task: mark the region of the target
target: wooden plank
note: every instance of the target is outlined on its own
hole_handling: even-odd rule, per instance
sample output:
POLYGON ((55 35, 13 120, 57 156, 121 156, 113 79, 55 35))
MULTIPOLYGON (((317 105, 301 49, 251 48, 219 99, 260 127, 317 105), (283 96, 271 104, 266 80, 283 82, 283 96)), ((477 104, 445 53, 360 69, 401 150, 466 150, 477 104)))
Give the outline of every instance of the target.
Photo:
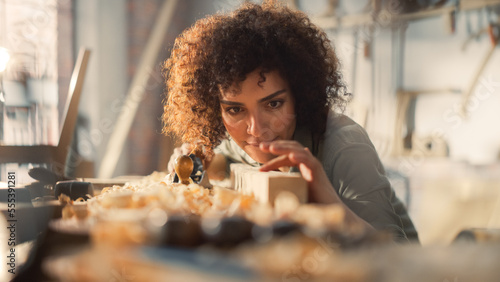
POLYGON ((293 193, 297 198, 300 203, 306 203, 308 198, 307 182, 303 178, 300 173, 294 172, 281 172, 277 171, 263 172, 259 171, 257 167, 253 167, 245 164, 230 164, 231 174, 231 183, 235 190, 245 194, 253 194, 258 201, 264 203, 269 203, 273 205, 276 198, 280 192, 287 191, 293 193))
POLYGON ((76 181, 88 182, 92 183, 94 190, 94 194, 96 195, 100 194, 100 193, 103 188, 109 187, 113 187, 114 185, 123 186, 128 182, 137 181, 137 178, 130 179, 126 178, 121 179, 121 178, 108 179, 92 178, 77 178, 76 181))
POLYGON ((500 0, 464 0, 460 1, 460 9, 463 10, 481 9, 485 7, 489 7, 497 5, 500 5, 500 0))
POLYGON ((126 140, 140 103, 144 95, 144 91, 152 70, 157 62, 158 54, 163 46, 164 38, 172 21, 173 16, 178 0, 165 1, 160 11, 150 37, 147 42, 135 75, 130 85, 123 108, 119 115, 114 129, 107 144, 107 148, 99 169, 98 177, 103 178, 111 178, 114 172, 126 140))
POLYGON ((54 152, 54 162, 64 168, 66 173, 66 160, 69 148, 70 148, 78 116, 78 111, 79 103, 86 73, 86 71, 90 56, 90 50, 82 47, 79 52, 71 78, 68 93, 67 102, 65 108, 64 122, 61 129, 60 137, 57 148, 54 152))
POLYGON ((5 146, 0 146, 0 163, 52 163, 55 153, 56 147, 48 145, 28 146, 23 146, 7 145, 5 146))

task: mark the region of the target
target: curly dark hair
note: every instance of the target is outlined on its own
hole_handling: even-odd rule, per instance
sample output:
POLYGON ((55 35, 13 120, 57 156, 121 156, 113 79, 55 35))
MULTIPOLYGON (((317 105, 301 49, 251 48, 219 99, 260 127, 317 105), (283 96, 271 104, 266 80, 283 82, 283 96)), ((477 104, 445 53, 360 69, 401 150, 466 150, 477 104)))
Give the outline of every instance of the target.
POLYGON ((273 3, 265 3, 261 5, 247 3, 229 15, 216 14, 197 21, 193 26, 183 32, 176 40, 170 58, 164 63, 164 73, 167 85, 167 98, 164 103, 164 133, 175 133, 184 142, 204 144, 209 152, 228 136, 222 120, 219 102, 221 92, 244 81, 247 75, 258 68, 262 68, 263 72, 277 70, 289 84, 294 97, 297 126, 307 125, 314 134, 322 135, 325 130, 328 111, 332 106, 343 109, 346 88, 341 75, 339 61, 326 34, 314 25, 305 14, 273 3))

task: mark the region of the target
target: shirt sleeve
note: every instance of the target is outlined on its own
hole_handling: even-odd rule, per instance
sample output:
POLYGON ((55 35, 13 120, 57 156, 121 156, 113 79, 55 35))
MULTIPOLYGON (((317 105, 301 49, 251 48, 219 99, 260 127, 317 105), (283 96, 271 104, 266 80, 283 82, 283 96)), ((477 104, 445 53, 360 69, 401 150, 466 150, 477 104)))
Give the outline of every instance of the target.
POLYGON ((340 140, 336 140, 334 148, 326 152, 327 164, 323 166, 334 188, 344 203, 348 207, 361 218, 373 226, 376 230, 385 230, 392 233, 397 241, 408 241, 407 237, 405 233, 402 219, 396 210, 393 204, 396 199, 395 194, 385 174, 385 171, 376 151, 364 130, 356 129, 349 132, 348 136, 340 134, 340 140))

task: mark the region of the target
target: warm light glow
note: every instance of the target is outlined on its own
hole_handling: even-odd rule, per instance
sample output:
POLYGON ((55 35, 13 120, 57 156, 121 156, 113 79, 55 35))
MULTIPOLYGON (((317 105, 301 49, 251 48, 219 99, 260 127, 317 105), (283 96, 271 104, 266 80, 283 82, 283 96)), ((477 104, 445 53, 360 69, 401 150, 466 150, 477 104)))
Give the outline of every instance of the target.
POLYGON ((0 72, 3 72, 5 69, 10 58, 10 56, 6 49, 2 47, 0 47, 0 72))

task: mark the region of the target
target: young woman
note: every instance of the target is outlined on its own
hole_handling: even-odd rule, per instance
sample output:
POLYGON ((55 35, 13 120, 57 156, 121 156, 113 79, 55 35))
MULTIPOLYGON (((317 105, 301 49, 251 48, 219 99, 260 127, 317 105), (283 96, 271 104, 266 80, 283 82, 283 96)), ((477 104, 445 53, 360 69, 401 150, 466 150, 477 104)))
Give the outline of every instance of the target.
MULTIPOLYGON (((168 95, 165 101, 163 118, 166 133, 174 133, 188 144, 203 144, 206 151, 209 176, 213 178, 224 177, 230 162, 241 162, 260 167, 261 171, 297 169, 308 182, 310 201, 320 203, 337 203, 344 207, 348 220, 356 224, 363 224, 367 229, 390 230, 398 241, 418 241, 417 233, 404 206, 397 198, 385 174, 383 166, 365 130, 349 118, 341 114, 345 102, 346 88, 342 79, 339 61, 325 33, 313 25, 305 14, 271 3, 265 3, 261 5, 247 4, 229 15, 215 15, 199 20, 177 38, 171 56, 165 63, 165 73, 168 95)), ((169 163, 169 169, 173 172, 173 161, 177 155, 188 152, 190 145, 176 149, 169 163)))

